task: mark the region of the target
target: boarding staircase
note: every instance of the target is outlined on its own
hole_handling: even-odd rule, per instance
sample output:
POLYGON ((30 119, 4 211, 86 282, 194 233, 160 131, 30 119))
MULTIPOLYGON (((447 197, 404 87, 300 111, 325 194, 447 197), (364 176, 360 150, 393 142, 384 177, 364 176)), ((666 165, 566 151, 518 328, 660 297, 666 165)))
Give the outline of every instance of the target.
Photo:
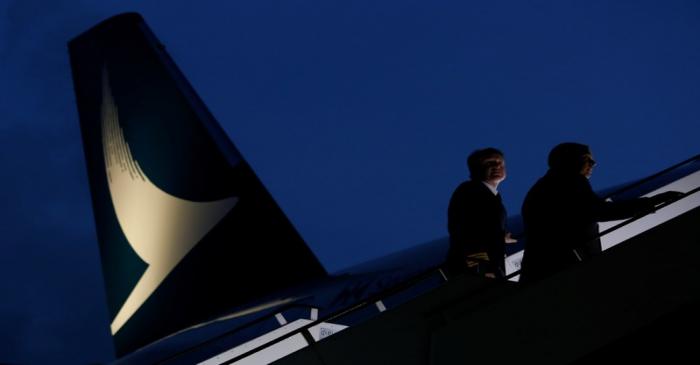
POLYGON ((700 154, 642 180, 603 193, 605 197, 615 200, 655 194, 663 190, 681 191, 685 194, 676 200, 657 207, 656 211, 627 220, 601 225, 601 236, 604 252, 541 281, 530 283, 517 283, 517 265, 509 265, 508 280, 496 280, 466 275, 447 278, 439 265, 342 309, 319 316, 317 308, 312 308, 310 317, 285 324, 283 312, 272 313, 238 329, 227 331, 199 346, 182 351, 160 363, 233 364, 327 365, 348 364, 499 364, 512 363, 563 364, 567 363, 590 364, 608 361, 662 361, 666 363, 695 356, 694 332, 700 323, 700 222, 700 154), (280 327, 242 344, 233 341, 242 330, 253 329, 272 318, 277 318, 280 327), (197 351, 214 345, 221 349, 216 356, 203 358, 197 351))
MULTIPOLYGON (((526 284, 464 276, 453 278, 428 293, 319 342, 311 342, 304 348, 274 363, 279 365, 312 364, 478 364, 535 363, 539 364, 594 363, 606 361, 671 361, 695 358, 695 333, 700 323, 700 210, 699 175, 695 173, 684 177, 684 182, 695 186, 683 190, 686 194, 680 199, 659 208, 656 212, 622 222, 603 231, 603 237, 635 227, 643 232, 614 245, 603 253, 542 281, 526 284)), ((671 175, 677 166, 639 184, 652 184, 661 176, 671 175)))

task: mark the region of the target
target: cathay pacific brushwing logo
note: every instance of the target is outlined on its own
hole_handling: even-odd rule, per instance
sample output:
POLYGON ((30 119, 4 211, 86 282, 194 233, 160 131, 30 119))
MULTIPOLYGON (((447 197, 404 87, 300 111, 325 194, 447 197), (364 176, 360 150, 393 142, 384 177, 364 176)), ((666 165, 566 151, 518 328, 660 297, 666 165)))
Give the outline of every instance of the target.
POLYGON ((110 195, 118 221, 124 235, 133 249, 148 266, 111 323, 111 331, 114 335, 144 303, 175 267, 206 234, 236 205, 238 197, 231 197, 215 201, 197 202, 178 198, 163 191, 152 182, 140 167, 137 160, 132 154, 119 123, 118 111, 113 98, 106 69, 103 70, 101 117, 102 139, 106 170, 110 195))

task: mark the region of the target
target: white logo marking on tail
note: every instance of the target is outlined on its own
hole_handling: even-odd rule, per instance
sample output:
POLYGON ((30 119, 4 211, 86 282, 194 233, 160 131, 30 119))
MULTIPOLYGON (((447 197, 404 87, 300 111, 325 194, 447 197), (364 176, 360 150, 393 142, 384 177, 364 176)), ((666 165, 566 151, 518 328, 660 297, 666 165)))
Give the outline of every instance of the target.
POLYGON ((141 306, 182 259, 237 203, 238 196, 209 202, 197 202, 181 199, 164 192, 151 182, 132 155, 119 123, 118 111, 111 93, 106 69, 103 69, 103 80, 101 113, 102 139, 109 189, 115 212, 120 226, 128 242, 139 256, 148 266, 111 323, 111 331, 114 335, 141 306))

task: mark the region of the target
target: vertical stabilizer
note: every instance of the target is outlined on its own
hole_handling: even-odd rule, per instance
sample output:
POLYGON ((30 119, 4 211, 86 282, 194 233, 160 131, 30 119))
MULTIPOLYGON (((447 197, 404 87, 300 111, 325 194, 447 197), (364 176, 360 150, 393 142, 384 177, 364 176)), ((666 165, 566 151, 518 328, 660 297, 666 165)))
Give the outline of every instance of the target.
POLYGON ((69 50, 97 229, 113 334, 117 351, 120 356, 167 335, 225 313, 229 309, 281 288, 326 274, 323 268, 171 60, 139 14, 127 13, 110 18, 69 42, 69 50))

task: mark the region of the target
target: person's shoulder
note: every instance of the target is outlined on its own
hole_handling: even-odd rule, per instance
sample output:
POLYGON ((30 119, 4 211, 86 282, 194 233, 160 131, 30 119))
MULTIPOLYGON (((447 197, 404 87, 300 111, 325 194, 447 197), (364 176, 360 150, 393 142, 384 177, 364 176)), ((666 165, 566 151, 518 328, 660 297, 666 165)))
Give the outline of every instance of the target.
POLYGON ((585 176, 574 174, 567 174, 549 170, 546 174, 536 181, 527 193, 526 199, 530 198, 546 196, 557 196, 575 190, 579 190, 584 182, 579 179, 581 178, 585 179, 585 176))
POLYGON ((561 185, 589 185, 588 178, 581 174, 573 172, 569 172, 563 173, 550 171, 541 178, 540 181, 541 183, 561 185))
POLYGON ((549 174, 544 175, 538 179, 536 181, 531 187, 528 192, 530 194, 538 192, 539 190, 546 189, 548 185, 550 185, 554 183, 555 178, 549 174))
POLYGON ((471 180, 466 183, 463 192, 474 199, 489 199, 495 196, 494 194, 484 182, 471 180))
POLYGON ((487 189, 483 183, 479 181, 472 180, 468 180, 461 184, 462 189, 466 191, 468 191, 477 192, 482 190, 487 189))
POLYGON ((473 183, 473 181, 471 180, 465 180, 467 181, 462 181, 457 187, 455 190, 461 190, 469 188, 473 183))
POLYGON ((455 190, 453 194, 454 195, 469 195, 479 191, 479 186, 481 183, 477 181, 469 180, 468 180, 459 184, 455 190))
POLYGON ((571 183, 574 184, 579 187, 587 189, 591 189, 591 185, 589 180, 586 176, 579 174, 577 174, 571 178, 571 183))
POLYGON ((552 190, 561 192, 564 194, 574 195, 581 198, 589 196, 593 191, 589 179, 584 175, 576 173, 572 173, 563 175, 552 184, 551 188, 552 190))

